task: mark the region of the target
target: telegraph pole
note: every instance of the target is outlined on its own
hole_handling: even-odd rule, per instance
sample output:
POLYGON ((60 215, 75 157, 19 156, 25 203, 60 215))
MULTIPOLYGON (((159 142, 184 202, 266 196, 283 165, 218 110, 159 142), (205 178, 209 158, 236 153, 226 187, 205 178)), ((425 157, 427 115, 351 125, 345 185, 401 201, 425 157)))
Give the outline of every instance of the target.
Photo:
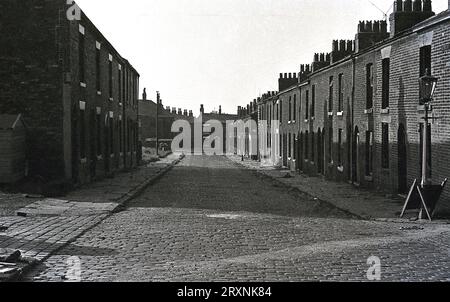
POLYGON ((157 96, 156 113, 156 154, 159 158, 159 131, 158 127, 159 123, 159 114, 160 98, 160 94, 158 90, 157 92, 157 96))

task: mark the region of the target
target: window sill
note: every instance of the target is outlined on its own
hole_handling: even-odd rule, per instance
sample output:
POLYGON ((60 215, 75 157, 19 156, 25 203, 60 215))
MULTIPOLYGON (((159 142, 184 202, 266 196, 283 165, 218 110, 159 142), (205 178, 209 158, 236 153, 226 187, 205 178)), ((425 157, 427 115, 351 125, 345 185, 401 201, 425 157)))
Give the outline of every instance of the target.
POLYGON ((344 112, 342 111, 338 112, 337 111, 337 116, 342 117, 344 114, 344 112))
POLYGON ((305 119, 304 122, 307 123, 309 122, 309 119, 305 119))
POLYGON ((84 88, 88 87, 87 86, 86 83, 80 82, 80 86, 84 88))
POLYGON ((101 91, 97 91, 97 95, 100 96, 102 95, 102 92, 101 91))
POLYGON ((97 156, 97 160, 100 160, 98 161, 103 160, 103 156, 102 155, 98 155, 100 156, 97 156))
POLYGON ((386 109, 381 109, 381 114, 389 114, 390 113, 390 109, 388 108, 384 108, 386 109))
POLYGON ((80 158, 80 163, 83 164, 87 164, 87 158, 82 158, 81 160, 80 158))
POLYGON ((115 154, 111 154, 110 157, 110 158, 114 158, 115 156, 115 154))
POLYGON ((365 109, 364 112, 366 114, 373 114, 373 110, 374 112, 373 108, 369 108, 371 109, 365 109))
POLYGON ((365 181, 369 182, 373 182, 373 176, 365 176, 365 181))
POLYGON ((110 96, 109 101, 113 102, 115 100, 111 97, 110 96))
POLYGON ((121 103, 118 104, 120 105, 118 106, 123 107, 123 104, 121 103))
POLYGON ((338 172, 343 173, 344 171, 344 167, 341 165, 337 167, 338 172))
POLYGON ((328 116, 331 117, 335 114, 332 112, 328 112, 328 116))

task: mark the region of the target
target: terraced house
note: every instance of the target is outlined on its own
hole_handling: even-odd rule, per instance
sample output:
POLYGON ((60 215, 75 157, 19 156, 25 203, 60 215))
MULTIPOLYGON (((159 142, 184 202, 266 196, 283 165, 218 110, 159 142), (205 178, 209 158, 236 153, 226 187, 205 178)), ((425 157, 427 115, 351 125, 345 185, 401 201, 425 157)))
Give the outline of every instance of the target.
POLYGON ((56 180, 81 184, 103 177, 113 175, 115 171, 136 166, 139 160, 138 143, 138 106, 139 74, 127 60, 121 56, 81 10, 79 18, 74 14, 69 18, 68 10, 74 5, 64 0, 23 0, 19 6, 16 0, 1 0, 0 5, 1 16, 0 21, 0 61, 2 67, 0 73, 0 113, 22 114, 27 127, 27 159, 30 175, 38 176, 49 182, 56 180))
MULTIPOLYGON (((406 193, 413 181, 421 178, 423 141, 422 136, 424 107, 419 104, 419 78, 429 72, 439 79, 434 97, 432 114, 433 120, 429 127, 430 153, 428 165, 434 180, 439 183, 450 175, 450 84, 450 14, 449 9, 437 15, 433 12, 431 0, 399 1, 394 2, 394 11, 390 17, 390 32, 385 20, 359 22, 355 41, 333 40, 331 53, 315 53, 312 64, 301 65, 300 72, 279 75, 279 91, 275 96, 265 94, 258 103, 259 115, 266 119, 279 121, 280 129, 279 142, 273 146, 280 155, 277 164, 312 175, 322 175, 328 179, 351 182, 358 185, 376 188, 395 193, 406 193)), ((443 204, 449 205, 450 192, 447 188, 443 204)))

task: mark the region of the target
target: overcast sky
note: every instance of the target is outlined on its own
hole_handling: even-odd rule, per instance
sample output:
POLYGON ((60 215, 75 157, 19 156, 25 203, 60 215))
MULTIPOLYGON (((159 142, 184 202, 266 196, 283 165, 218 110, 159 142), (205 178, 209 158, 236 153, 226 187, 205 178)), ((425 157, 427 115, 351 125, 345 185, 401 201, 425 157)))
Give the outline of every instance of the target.
MULTIPOLYGON (((314 52, 327 52, 331 50, 331 40, 336 39, 354 39, 359 20, 375 20, 384 18, 382 11, 391 12, 393 0, 183 0, 76 0, 80 7, 122 55, 129 60, 141 75, 141 89, 147 88, 148 98, 155 99, 155 91, 160 90, 164 105, 191 110, 198 115, 200 104, 204 104, 207 112, 217 109, 220 104, 225 112, 235 113, 238 105, 245 105, 264 92, 277 89, 278 73, 283 72, 298 72, 300 64, 312 62, 314 52)), ((437 13, 447 9, 447 0, 433 0, 433 9, 437 13)))

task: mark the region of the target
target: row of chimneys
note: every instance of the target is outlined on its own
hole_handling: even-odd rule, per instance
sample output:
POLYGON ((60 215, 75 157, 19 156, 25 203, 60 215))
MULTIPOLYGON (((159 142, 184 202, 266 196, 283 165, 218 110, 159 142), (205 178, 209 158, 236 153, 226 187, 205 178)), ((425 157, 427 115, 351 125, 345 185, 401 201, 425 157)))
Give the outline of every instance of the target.
MULTIPOLYGON (((306 80, 309 74, 315 72, 343 59, 353 53, 358 52, 373 46, 388 38, 395 36, 404 31, 434 15, 432 11, 432 5, 431 0, 395 0, 394 5, 394 12, 390 15, 391 33, 387 32, 387 21, 361 21, 358 25, 358 30, 354 40, 332 40, 332 53, 315 53, 312 65, 300 65, 300 72, 298 73, 280 74, 279 81, 279 91, 285 90, 293 86, 306 80)), ((448 5, 450 10, 450 0, 448 5)))
POLYGON ((178 107, 178 112, 176 107, 175 107, 166 106, 166 111, 169 113, 176 114, 174 115, 186 116, 193 117, 193 111, 191 110, 189 110, 189 114, 187 109, 182 110, 181 108, 179 108, 178 107))
MULTIPOLYGON (((246 107, 238 106, 238 117, 244 117, 248 116, 252 113, 258 108, 257 106, 260 101, 263 101, 268 99, 277 95, 279 93, 276 91, 269 91, 266 93, 262 94, 262 96, 255 99, 249 104, 246 107)), ((288 79, 296 79, 296 76, 293 76, 291 72, 290 76, 282 75, 279 76, 283 76, 283 78, 288 79)))
MULTIPOLYGON (((200 109, 200 113, 203 115, 205 113, 204 106, 205 105, 201 104, 200 109)), ((222 106, 219 106, 219 112, 218 112, 220 116, 222 113, 222 106)))
POLYGON ((432 10, 432 1, 430 0, 413 0, 415 1, 409 0, 396 0, 394 6, 394 12, 431 12, 432 10))

